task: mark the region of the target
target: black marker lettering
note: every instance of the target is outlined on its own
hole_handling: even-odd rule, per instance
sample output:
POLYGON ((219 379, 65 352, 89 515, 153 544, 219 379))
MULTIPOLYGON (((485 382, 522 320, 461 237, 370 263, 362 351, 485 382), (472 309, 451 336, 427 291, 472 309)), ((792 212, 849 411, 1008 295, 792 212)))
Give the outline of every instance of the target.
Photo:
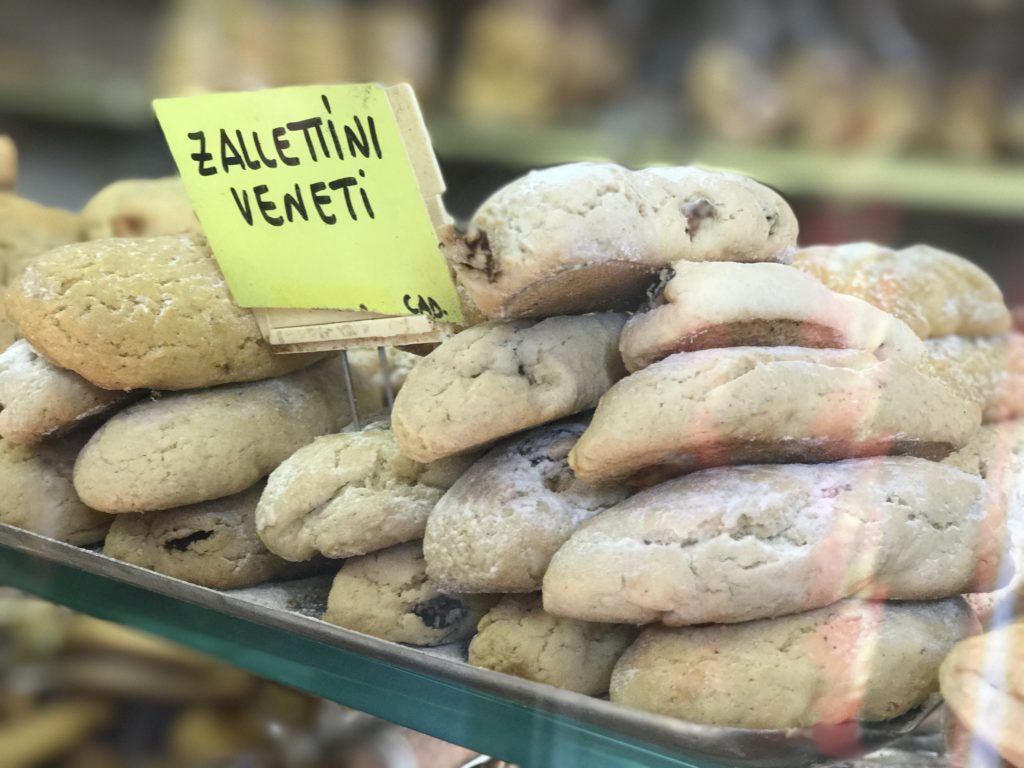
POLYGON ((206 165, 207 162, 213 159, 212 153, 208 152, 206 148, 206 141, 205 132, 201 131, 187 133, 187 137, 192 140, 199 142, 199 151, 190 155, 191 159, 197 161, 198 165, 198 173, 202 176, 216 175, 218 169, 206 165))
POLYGON ((358 183, 355 177, 349 176, 333 180, 329 184, 329 188, 332 190, 342 189, 344 192, 345 200, 350 216, 353 221, 357 221, 358 219, 356 212, 352 204, 350 188, 358 183))
POLYGON ((370 153, 369 141, 367 137, 366 132, 358 116, 353 115, 353 122, 358 130, 358 135, 349 127, 345 125, 344 130, 350 155, 355 156, 357 150, 364 158, 368 158, 370 153))
POLYGON ((266 184, 261 184, 253 188, 254 197, 260 212, 266 221, 273 226, 282 226, 284 222, 283 218, 279 216, 272 216, 271 213, 277 209, 277 205, 271 201, 267 200, 262 197, 270 190, 266 184))
POLYGON ((242 190, 242 199, 240 199, 237 190, 231 186, 231 193, 241 214, 249 226, 253 226, 253 220, 251 208, 247 191, 242 190))
POLYGON ((283 196, 283 207, 286 218, 291 223, 294 219, 294 213, 298 213, 302 220, 308 221, 308 217, 306 205, 299 185, 297 182, 294 186, 295 193, 294 196, 286 192, 283 196))
POLYGON ((317 126, 322 122, 320 116, 299 121, 290 122, 286 124, 288 129, 294 131, 301 131, 304 136, 310 156, 312 161, 317 161, 317 156, 313 140, 309 132, 310 128, 317 126))
POLYGON ((290 145, 290 141, 284 138, 286 130, 282 125, 273 129, 272 134, 276 151, 280 159, 285 165, 294 166, 299 165, 299 160, 292 156, 286 155, 285 151, 290 145))
POLYGON ((402 300, 405 307, 411 314, 418 314, 418 310, 412 306, 411 301, 411 296, 407 294, 404 295, 402 300))
POLYGON ((261 167, 259 162, 251 159, 249 155, 248 149, 242 134, 242 130, 236 130, 236 136, 246 167, 251 170, 256 170, 261 167))
POLYGON ((337 217, 333 214, 325 214, 323 208, 324 204, 329 204, 333 201, 330 195, 320 194, 327 186, 323 181, 311 184, 310 187, 313 202, 320 217, 326 224, 332 225, 336 223, 337 217))
POLYGON ((374 147, 375 153, 378 159, 382 159, 382 154, 375 126, 374 118, 369 115, 367 119, 369 127, 371 139, 374 147))
POLYGON ((232 143, 225 129, 220 129, 220 143, 221 165, 225 173, 229 173, 231 165, 236 165, 244 169, 244 162, 236 147, 232 143))
MULTIPOLYGON (((368 195, 364 188, 360 187, 359 191, 367 213, 371 219, 375 219, 375 215, 372 207, 370 203, 368 195)), ((359 175, 365 179, 366 174, 363 169, 359 169, 359 175)))
POLYGON ((267 157, 264 152, 262 146, 258 133, 254 130, 252 133, 253 137, 253 141, 258 155, 264 166, 268 168, 275 168, 277 165, 277 161, 267 157))

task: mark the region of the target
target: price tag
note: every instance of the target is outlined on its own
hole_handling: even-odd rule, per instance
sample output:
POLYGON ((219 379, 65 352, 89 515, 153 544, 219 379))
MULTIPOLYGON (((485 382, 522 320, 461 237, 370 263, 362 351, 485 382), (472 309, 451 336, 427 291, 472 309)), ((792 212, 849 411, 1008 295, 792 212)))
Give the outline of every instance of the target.
POLYGON ((346 311, 329 313, 269 311, 258 315, 267 338, 298 352, 307 341, 321 348, 353 346, 362 334, 376 340, 409 332, 462 322, 460 302, 439 245, 439 228, 445 218, 439 196, 444 188, 411 88, 363 84, 289 87, 255 92, 209 94, 154 101, 154 108, 178 168, 235 301, 244 307, 298 310, 325 309, 346 311), (370 333, 364 326, 369 320, 389 320, 393 332, 370 333), (285 339, 273 336, 282 327, 288 331, 285 339), (402 316, 418 322, 402 326, 402 316))

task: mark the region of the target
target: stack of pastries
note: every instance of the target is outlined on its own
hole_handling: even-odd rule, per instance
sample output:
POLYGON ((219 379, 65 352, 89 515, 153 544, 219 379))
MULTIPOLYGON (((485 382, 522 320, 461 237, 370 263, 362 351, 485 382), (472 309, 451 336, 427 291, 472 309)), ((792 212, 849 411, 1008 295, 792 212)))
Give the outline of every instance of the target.
POLYGON ((75 543, 104 541, 105 554, 211 587, 234 588, 335 562, 325 621, 397 642, 425 646, 468 641, 469 663, 686 720, 747 728, 784 728, 899 717, 938 690, 938 665, 1015 583, 1019 465, 1024 405, 1024 345, 992 279, 960 257, 921 245, 899 251, 868 243, 798 249, 796 217, 779 194, 744 177, 686 167, 631 171, 614 165, 582 163, 533 172, 498 191, 479 208, 465 236, 449 242, 446 253, 461 290, 487 319, 451 337, 423 359, 391 355, 403 381, 388 419, 370 359, 352 354, 355 395, 368 425, 355 430, 337 355, 273 355, 250 314, 234 305, 195 220, 169 201, 156 232, 132 190, 108 190, 91 204, 90 240, 48 249, 12 280, 5 307, 23 338, 0 355, 0 473, 13 478, 17 502, 0 506, 0 520, 75 543))

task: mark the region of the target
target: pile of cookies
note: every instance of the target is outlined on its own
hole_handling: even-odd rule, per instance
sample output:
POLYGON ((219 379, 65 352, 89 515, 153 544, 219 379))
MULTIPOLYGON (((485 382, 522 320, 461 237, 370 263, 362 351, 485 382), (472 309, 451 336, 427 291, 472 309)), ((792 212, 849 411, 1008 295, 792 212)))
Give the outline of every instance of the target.
POLYGON ((205 241, 176 204, 159 214, 131 212, 138 195, 110 189, 92 203, 94 239, 46 250, 11 281, 6 308, 23 338, 0 355, 0 474, 19 491, 17 504, 0 503, 0 520, 76 543, 104 541, 105 554, 207 586, 231 588, 316 569, 336 570, 324 620, 393 641, 422 646, 468 641, 469 663, 695 722, 751 728, 781 728, 895 718, 937 691, 939 664, 979 614, 993 613, 1014 574, 1024 430, 1024 337, 1014 332, 998 286, 963 258, 921 245, 899 251, 865 243, 798 250, 796 218, 781 196, 747 178, 689 168, 626 170, 614 165, 577 164, 531 173, 493 194, 446 252, 461 289, 488 319, 453 336, 420 361, 395 359, 404 380, 388 419, 383 408, 375 355, 351 355, 357 402, 369 425, 355 430, 337 355, 272 355, 250 314, 233 304, 205 241), (182 234, 151 235, 154 217, 182 234))

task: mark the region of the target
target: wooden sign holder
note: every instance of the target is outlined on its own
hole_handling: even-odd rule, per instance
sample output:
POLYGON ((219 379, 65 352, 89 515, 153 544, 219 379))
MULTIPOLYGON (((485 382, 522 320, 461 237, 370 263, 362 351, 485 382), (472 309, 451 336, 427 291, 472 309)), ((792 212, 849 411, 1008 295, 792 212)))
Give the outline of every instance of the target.
MULTIPOLYGON (((346 349, 356 347, 398 346, 440 342, 458 330, 454 324, 438 322, 428 315, 392 316, 352 310, 258 308, 253 310, 261 332, 276 352, 289 353, 346 349)), ((445 190, 445 184, 412 88, 406 83, 384 89, 393 113, 415 174, 419 190, 440 243, 449 238, 454 224, 444 208, 441 196, 445 190)))

